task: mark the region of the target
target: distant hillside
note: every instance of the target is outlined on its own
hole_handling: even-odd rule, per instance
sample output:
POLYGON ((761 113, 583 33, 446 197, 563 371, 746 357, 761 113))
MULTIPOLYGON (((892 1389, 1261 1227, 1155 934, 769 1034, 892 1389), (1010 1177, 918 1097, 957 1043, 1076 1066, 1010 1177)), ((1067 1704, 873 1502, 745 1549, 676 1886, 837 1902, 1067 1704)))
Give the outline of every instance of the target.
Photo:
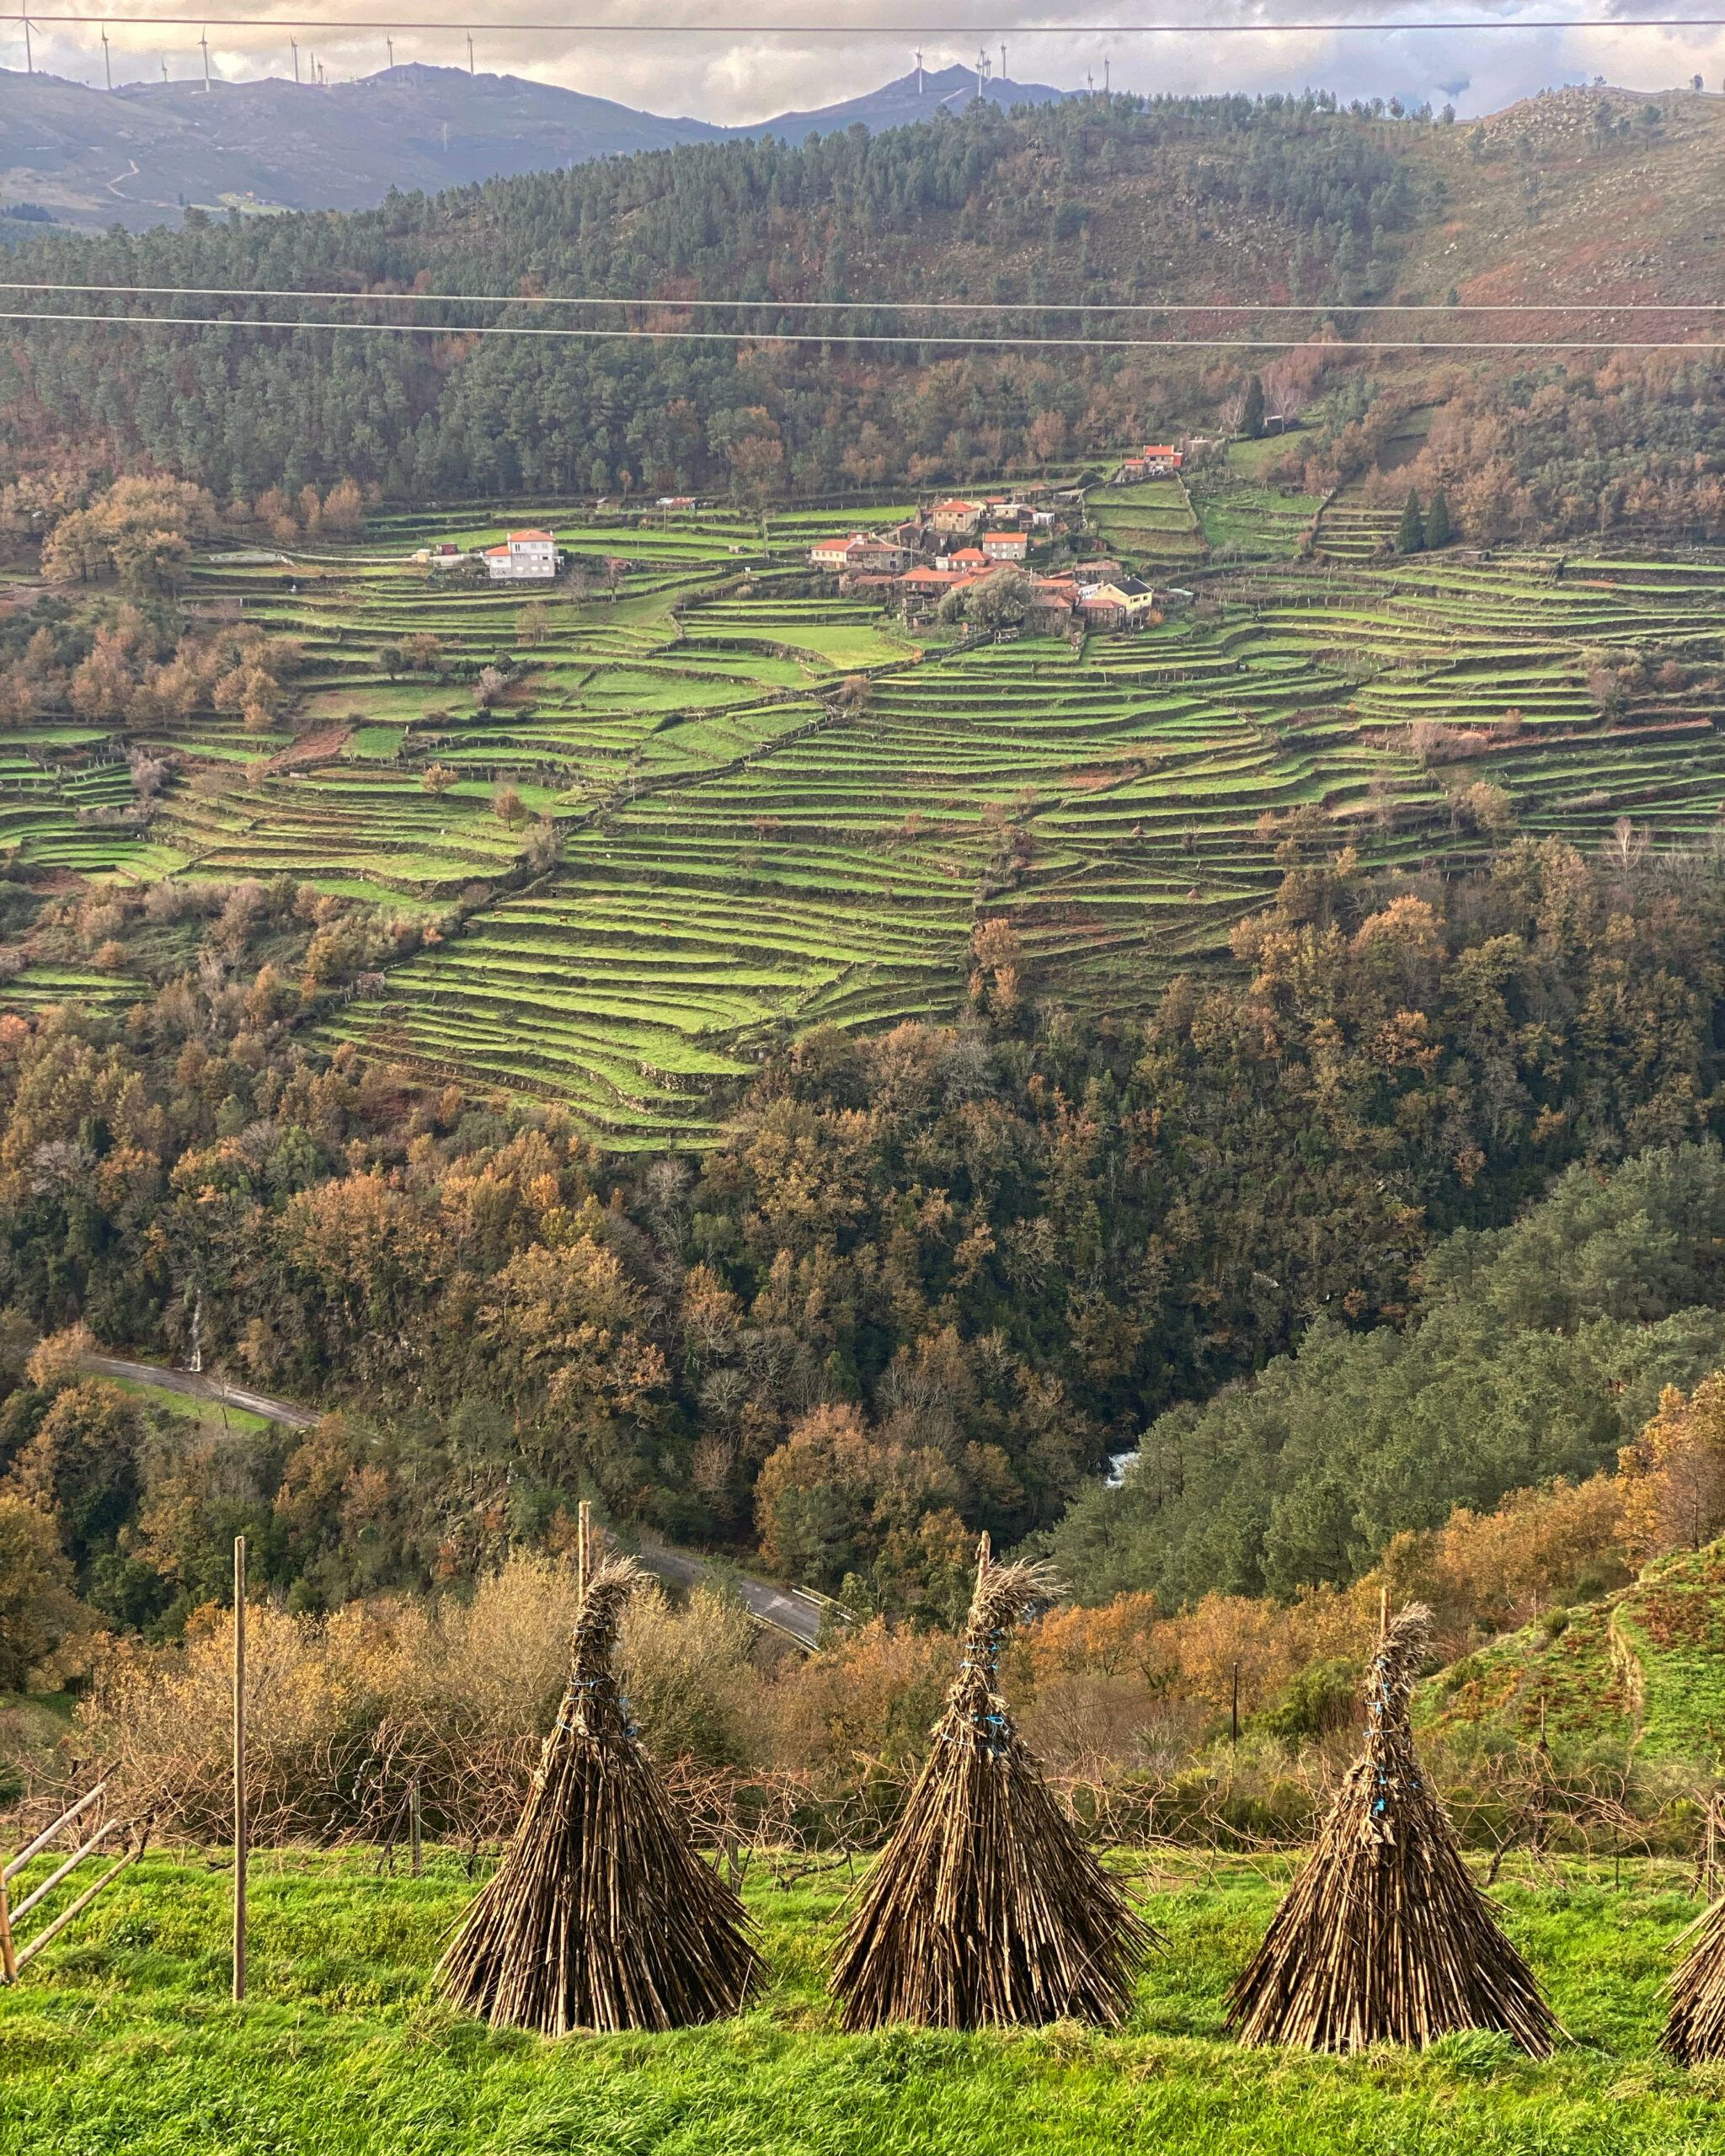
MULTIPOLYGON (((959 67, 906 77, 841 104, 729 130, 684 117, 665 117, 521 77, 413 64, 323 88, 275 78, 204 88, 201 81, 130 84, 109 93, 55 77, 0 72, 0 202, 36 202, 67 224, 104 228, 116 221, 135 229, 178 220, 184 208, 360 209, 380 203, 390 189, 430 191, 677 145, 769 133, 791 141, 860 123, 873 130, 903 125, 964 105, 975 94, 975 73, 959 67)), ((985 93, 996 104, 1048 102, 1064 94, 1044 85, 989 82, 985 93)))
POLYGON ((1527 1737, 1545 1724, 1548 1737, 1632 1743, 1647 1758, 1688 1758, 1725 1746, 1725 1541, 1653 1561, 1632 1585, 1595 1604, 1549 1613, 1541 1622, 1498 1641, 1455 1665, 1423 1688, 1416 1710, 1423 1726, 1434 1734, 1473 1730, 1527 1737))
MULTIPOLYGON (((784 114, 772 120, 729 132, 757 136, 769 133, 789 141, 798 141, 809 131, 825 133, 860 122, 873 131, 933 119, 938 113, 962 111, 978 93, 975 71, 955 65, 941 71, 927 70, 920 77, 914 71, 868 93, 819 109, 784 114)), ((1044 84, 1017 83, 1007 78, 989 78, 981 84, 984 99, 1006 109, 1018 104, 1040 104, 1060 100, 1071 94, 1044 84)))
MULTIPOLYGON (((1725 538, 1725 366, 1706 345, 1677 365, 1657 352, 1611 352, 1632 302, 1714 302, 1725 269, 1725 99, 1689 93, 1634 102, 1601 90, 1533 99, 1471 129, 1336 107, 1333 99, 1066 99, 1011 113, 973 99, 961 117, 889 129, 837 123, 812 143, 760 133, 414 193, 348 215, 208 219, 143 242, 0 219, 20 279, 382 291, 649 295, 668 304, 649 327, 676 342, 615 342, 616 312, 557 312, 574 339, 328 339, 283 325, 216 342, 197 323, 91 334, 77 321, 16 329, 0 352, 0 483, 30 469, 167 467, 231 496, 349 478, 398 502, 488 494, 728 493, 738 499, 986 483, 1048 471, 1170 430, 1231 427, 1257 369, 1274 412, 1306 417, 1273 483, 1332 501, 1314 539, 1327 556, 1388 546, 1407 492, 1445 489, 1456 530, 1476 544, 1537 535, 1578 543, 1609 533, 1725 538), (906 303, 936 298, 1004 307, 997 333, 1033 344, 1053 326, 1033 306, 1216 302, 1215 317, 1120 313, 1114 334, 1173 338, 1178 348, 951 350, 890 341, 932 318, 846 317, 859 342, 795 343, 809 302, 906 303), (1272 360, 1258 330, 1234 354, 1206 341, 1240 332, 1242 298, 1288 306, 1284 334, 1313 341, 1272 360), (1450 309, 1521 298, 1546 311, 1509 317, 1450 309), (1552 347, 1540 370, 1516 342, 1567 337, 1594 348, 1552 347), (697 296, 748 309, 680 316, 675 303, 697 296), (1417 313, 1354 313, 1392 302, 1417 313)), ((438 96, 493 99, 493 136, 472 152, 471 170, 501 163, 515 117, 569 109, 563 93, 426 71, 438 96)), ((437 320, 450 331, 523 326, 516 299, 448 303, 437 320)), ((284 190, 282 131, 258 124, 248 187, 284 190)), ((340 110, 341 99, 273 84, 230 95, 274 99, 285 115, 340 110)), ((382 139, 372 120, 394 90, 352 88, 348 131, 356 144, 382 139)), ((128 151, 110 206, 148 179, 142 142, 128 151)), ((153 110, 149 99, 83 96, 116 115, 153 110)), ((47 184, 33 179, 11 199, 55 204, 47 184)), ((292 314, 334 320, 336 305, 312 301, 292 314)), ((343 145, 312 160, 359 170, 343 145)))

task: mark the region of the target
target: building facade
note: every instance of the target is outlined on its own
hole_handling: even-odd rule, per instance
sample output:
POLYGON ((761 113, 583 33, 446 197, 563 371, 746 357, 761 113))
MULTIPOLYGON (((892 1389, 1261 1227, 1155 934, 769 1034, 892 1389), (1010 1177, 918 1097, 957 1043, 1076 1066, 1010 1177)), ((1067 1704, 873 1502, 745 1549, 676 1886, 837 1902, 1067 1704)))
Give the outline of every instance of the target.
POLYGON ((543 580, 555 578, 558 554, 553 533, 537 530, 526 530, 509 534, 504 546, 486 549, 483 556, 492 580, 543 580))

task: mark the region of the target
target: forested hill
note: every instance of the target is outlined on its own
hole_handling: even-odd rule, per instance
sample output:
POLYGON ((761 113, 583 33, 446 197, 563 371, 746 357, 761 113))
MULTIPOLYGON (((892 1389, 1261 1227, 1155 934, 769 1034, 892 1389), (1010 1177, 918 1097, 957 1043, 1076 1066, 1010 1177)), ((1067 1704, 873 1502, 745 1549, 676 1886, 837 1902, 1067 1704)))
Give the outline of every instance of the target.
MULTIPOLYGON (((726 127, 681 116, 665 116, 521 77, 419 64, 396 66, 351 81, 314 83, 308 80, 138 82, 109 92, 51 75, 0 71, 0 193, 67 226, 86 228, 175 227, 188 205, 218 213, 230 202, 248 216, 272 209, 373 207, 390 188, 435 189, 681 144, 769 134, 793 141, 855 125, 879 129, 951 115, 944 108, 974 93, 975 72, 956 67, 908 76, 832 106, 781 115, 753 125, 726 127)), ((988 99, 997 105, 1043 104, 1063 94, 1049 86, 990 81, 988 99)))
POLYGON ((1324 1315, 1307 1331, 1297 1351, 1204 1405, 1181 1404, 1157 1418, 1117 1487, 1092 1486, 1078 1499, 1052 1538, 1058 1556, 1088 1597, 1148 1588, 1171 1607, 1212 1590, 1288 1597, 1319 1582, 1345 1584, 1365 1572, 1397 1533, 1438 1528, 1457 1504, 1488 1510, 1508 1492, 1605 1470, 1656 1412, 1664 1386, 1691 1387, 1725 1362, 1725 1164, 1715 1145, 1652 1151, 1610 1177, 1578 1164, 1519 1223, 1499 1231, 1458 1230, 1431 1248, 1423 1267, 1423 1306, 1415 1323, 1356 1331, 1324 1315))
MULTIPOLYGON (((809 323, 789 300, 1136 302, 1240 296, 1310 302, 1297 334, 1357 337, 1370 320, 1348 312, 1365 301, 1645 296, 1645 249, 1658 238, 1670 295, 1707 297, 1719 283, 1725 109, 1705 98, 1630 104, 1579 93, 1535 101, 1476 129, 1333 107, 1325 99, 1085 100, 1007 115, 979 103, 959 122, 837 135, 795 148, 772 140, 705 144, 385 202, 376 212, 254 220, 98 240, 14 226, 12 274, 88 284, 656 297, 651 314, 558 309, 556 325, 759 330, 750 343, 511 340, 460 334, 523 317, 521 301, 439 307, 440 338, 262 329, 15 328, 0 356, 1 451, 11 472, 166 466, 227 497, 349 477, 391 499, 562 488, 826 493, 847 484, 949 483, 1060 461, 1224 410, 1263 357, 1060 348, 982 352, 780 341, 809 323), (748 310, 692 316, 676 303, 696 296, 739 300, 748 310)), ((1494 455, 1527 492, 1530 517, 1557 530, 1590 528, 1602 489, 1616 481, 1674 485, 1668 514, 1677 522, 1716 450, 1714 361, 1613 361, 1515 376, 1482 359, 1494 455), (1506 424, 1505 400, 1525 413, 1538 392, 1537 424, 1506 424)), ((1349 476, 1382 455, 1369 416, 1456 389, 1454 356, 1305 350, 1272 382, 1287 409, 1353 382, 1300 446, 1311 479, 1349 476)), ((264 306, 174 296, 78 302, 78 311, 265 318, 264 306)), ((881 310, 846 318, 855 335, 927 323, 881 310)), ((1007 312, 999 332, 1035 339, 1047 318, 1007 312)), ((327 321, 356 319, 356 309, 315 302, 291 311, 327 321)), ((1181 334, 1200 337, 1233 323, 1188 317, 1181 334)), ((396 321, 429 319, 423 301, 391 311, 396 321)), ((1134 318, 1134 334, 1167 329, 1155 316, 1134 318)))
POLYGON ((296 1016, 421 931, 292 879, 8 895, 66 947, 131 935, 164 985, 112 1015, 73 1004, 0 1022, 0 1476, 34 1446, 54 1405, 50 1387, 8 1374, 6 1342, 82 1320, 108 1345, 183 1358, 195 1323, 205 1364, 286 1397, 345 1406, 291 1467, 270 1435, 238 1457, 152 1450, 99 1398, 64 1406, 33 1459, 62 1492, 80 1589, 128 1624, 207 1598, 243 1529, 270 1583, 328 1598, 459 1577, 548 1533, 590 1491, 620 1523, 759 1549, 783 1575, 904 1610, 962 1593, 979 1528, 1008 1543, 1041 1529, 1164 1409, 1126 1490, 1082 1497, 1058 1534, 1060 1557, 1087 1595, 1149 1584, 1167 1598, 1356 1577, 1393 1536, 1555 1473, 1590 1474, 1668 1381, 1691 1384, 1724 1357, 1725 1169, 1719 1160, 1722 875, 1717 851, 1593 867, 1560 842, 1519 840, 1450 888, 1291 867, 1280 903, 1238 940, 1249 980, 1174 983, 1143 1030, 986 994, 961 1027, 903 1023, 868 1039, 821 1027, 767 1063, 724 1142, 698 1162, 601 1152, 558 1107, 476 1097, 341 1046, 326 1065, 296 1016), (1567 1166, 1571 1177, 1520 1226, 1494 1234, 1567 1166), (1306 1335, 1297 1361, 1241 1380, 1306 1335))

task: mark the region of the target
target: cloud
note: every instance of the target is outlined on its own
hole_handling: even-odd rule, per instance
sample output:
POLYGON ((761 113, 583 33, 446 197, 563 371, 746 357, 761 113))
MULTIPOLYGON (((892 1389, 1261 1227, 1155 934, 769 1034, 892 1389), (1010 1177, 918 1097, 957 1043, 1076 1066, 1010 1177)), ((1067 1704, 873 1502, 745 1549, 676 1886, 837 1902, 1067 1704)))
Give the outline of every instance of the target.
MULTIPOLYGON (((1262 35, 1122 36, 1034 34, 1029 24, 1047 12, 1006 0, 985 37, 996 72, 1005 40, 1012 78, 1076 89, 1108 71, 1114 88, 1156 95, 1329 88, 1343 99, 1399 96, 1407 103, 1455 101, 1465 117, 1494 109, 1542 88, 1602 75, 1617 87, 1658 92, 1700 72, 1715 86, 1725 79, 1725 40, 1711 29, 1654 30, 1631 24, 1562 31, 1315 33, 1274 29, 1273 18, 1225 13, 1217 19, 1265 19, 1262 35)), ((584 0, 584 16, 617 24, 616 33, 516 32, 477 27, 448 0, 420 0, 413 13, 449 26, 394 35, 395 61, 465 67, 471 27, 480 71, 522 75, 657 112, 735 125, 833 103, 902 75, 914 65, 915 39, 868 27, 870 16, 902 21, 899 0, 873 0, 846 15, 843 35, 824 39, 792 31, 740 37, 702 28, 711 7, 671 0, 654 14, 676 35, 646 35, 630 20, 631 0, 584 0)), ((202 56, 192 32, 132 22, 109 25, 115 81, 160 81, 163 59, 173 78, 200 79, 202 56)), ((305 0, 264 3, 280 27, 219 29, 211 42, 211 66, 225 79, 292 73, 286 16, 305 0)), ((332 80, 376 72, 387 63, 384 33, 296 29, 304 72, 314 51, 332 80)), ((99 86, 103 77, 100 42, 56 31, 35 33, 37 67, 99 86)), ((928 67, 975 61, 980 32, 924 45, 928 67)), ((1365 16, 1368 0, 1325 0, 1326 17, 1365 16)), ((7 63, 22 65, 22 40, 7 63)), ((1189 0, 1186 19, 1202 12, 1189 0)))

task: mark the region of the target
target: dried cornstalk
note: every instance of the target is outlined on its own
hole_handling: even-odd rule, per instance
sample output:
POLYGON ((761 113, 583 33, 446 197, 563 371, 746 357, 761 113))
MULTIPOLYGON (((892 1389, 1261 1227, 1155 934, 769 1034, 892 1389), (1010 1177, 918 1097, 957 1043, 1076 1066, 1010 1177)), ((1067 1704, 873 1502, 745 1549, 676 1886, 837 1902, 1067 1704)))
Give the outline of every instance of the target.
POLYGON ((478 1895, 438 1968, 443 1987, 454 2003, 491 2020, 558 2036, 576 2029, 661 2031, 726 2016, 740 2007, 761 1970, 740 1899, 698 1856, 654 1765, 634 1739, 612 1667, 622 1606, 645 1577, 631 1559, 605 1561, 587 1582, 577 1622, 573 1672, 511 1844, 497 1873, 478 1895))
POLYGON ((1128 2012, 1134 1969, 1157 1937, 1097 1862, 1048 1789, 997 1691, 998 1654, 1028 1604, 1054 1592, 1049 1574, 1040 1565, 993 1565, 984 1537, 961 1666, 924 1766, 896 1828, 867 1882, 841 1945, 833 1978, 847 2030, 904 2020, 956 2029, 1075 2017, 1116 2023, 1128 2012))
POLYGON ((1661 2048, 1677 2063, 1687 2066, 1725 2058, 1725 1898, 1720 1898, 1682 1937, 1694 1940, 1686 1956, 1669 1982, 1672 2004, 1661 2038, 1661 2048))
POLYGON ((1430 1611, 1411 1604, 1386 1629, 1366 1681, 1366 1745, 1343 1781, 1313 1854, 1275 1915, 1262 1949, 1233 1988, 1230 2008, 1242 2041, 1346 2052, 1382 2041, 1423 2047, 1447 2031, 1474 2027, 1504 2031, 1534 2057, 1549 2053, 1557 2024, 1522 1956, 1499 1929, 1466 1867, 1441 1802, 1420 1769, 1413 1748, 1407 1702, 1431 1635, 1430 1611))

